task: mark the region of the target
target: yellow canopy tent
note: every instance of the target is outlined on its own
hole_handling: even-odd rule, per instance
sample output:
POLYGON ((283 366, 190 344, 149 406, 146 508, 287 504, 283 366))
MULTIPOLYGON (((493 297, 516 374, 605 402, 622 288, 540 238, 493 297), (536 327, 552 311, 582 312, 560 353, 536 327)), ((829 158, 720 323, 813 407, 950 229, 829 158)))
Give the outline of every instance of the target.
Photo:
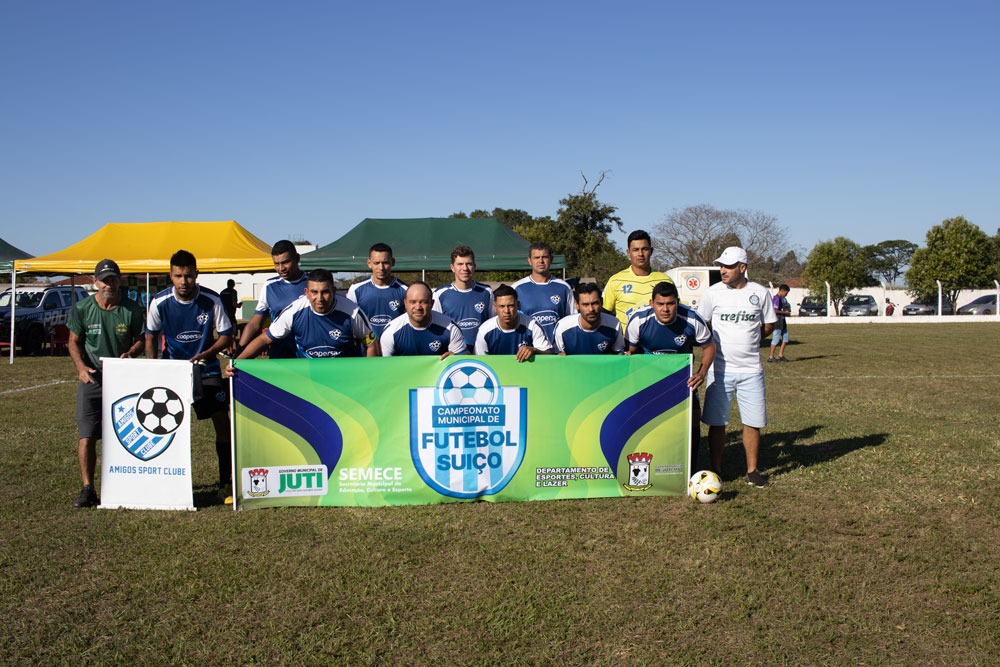
MULTIPOLYGON (((34 258, 14 261, 14 271, 21 272, 75 275, 92 274, 97 263, 106 257, 115 260, 123 274, 146 274, 146 294, 150 291, 149 274, 168 274, 170 256, 179 249, 187 250, 196 256, 199 272, 210 273, 273 271, 273 262, 268 245, 234 221, 198 222, 172 222, 108 223, 90 236, 58 252, 34 258)), ((14 341, 15 317, 11 312, 11 341, 14 341)), ((14 344, 10 348, 10 364, 14 359, 14 344)))
POLYGON ((183 248, 193 253, 197 260, 199 271, 204 273, 273 271, 273 263, 268 245, 234 221, 211 222, 174 222, 108 223, 96 232, 75 244, 55 253, 14 262, 15 271, 22 272, 66 274, 90 274, 101 259, 110 258, 117 262, 123 274, 169 273, 169 258, 176 251, 183 248))

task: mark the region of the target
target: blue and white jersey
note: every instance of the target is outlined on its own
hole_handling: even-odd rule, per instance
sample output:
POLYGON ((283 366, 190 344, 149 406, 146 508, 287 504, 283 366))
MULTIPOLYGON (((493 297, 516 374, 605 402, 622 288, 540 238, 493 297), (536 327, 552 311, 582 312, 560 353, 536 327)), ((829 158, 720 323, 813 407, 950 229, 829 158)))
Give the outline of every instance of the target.
POLYGON ((692 353, 694 346, 704 345, 712 336, 711 331, 697 312, 679 303, 676 316, 671 324, 662 324, 656 317, 652 308, 648 307, 638 310, 629 320, 625 335, 629 346, 635 346, 646 354, 692 353))
POLYGON ((567 355, 582 354, 617 354, 623 352, 625 345, 620 323, 617 318, 602 311, 599 326, 594 330, 587 330, 580 327, 580 315, 571 315, 561 319, 556 327, 554 337, 554 346, 556 351, 567 355))
MULTIPOLYGON (((181 301, 175 295, 173 286, 157 294, 149 304, 146 326, 147 333, 163 333, 165 344, 163 359, 188 360, 208 349, 215 343, 214 330, 220 335, 231 334, 233 328, 222 301, 216 292, 197 285, 192 301, 181 301)), ((221 372, 218 357, 207 358, 202 373, 202 377, 219 376, 221 372)))
POLYGON ((539 325, 548 337, 552 338, 556 325, 560 319, 577 312, 571 286, 563 280, 553 278, 545 283, 537 283, 528 276, 513 283, 512 287, 516 290, 521 312, 532 317, 539 325))
POLYGON ((391 321, 380 338, 381 352, 383 357, 400 356, 443 355, 447 350, 455 354, 465 354, 468 350, 461 330, 444 314, 433 311, 431 321, 426 328, 416 328, 410 323, 408 315, 404 314, 391 321))
POLYGON ((470 351, 474 346, 478 329, 482 323, 495 315, 493 304, 492 290, 484 284, 475 283, 474 287, 468 290, 461 290, 450 283, 433 291, 434 304, 433 309, 446 315, 459 327, 470 351))
POLYGON ((282 311, 267 330, 268 337, 273 341, 290 338, 294 341, 297 358, 307 358, 356 357, 361 355, 362 349, 374 343, 375 338, 368 320, 356 303, 340 296, 336 296, 333 307, 327 314, 320 314, 313 310, 304 294, 282 311))
POLYGON ((547 351, 551 349, 551 344, 542 329, 530 316, 519 313, 519 321, 513 330, 505 330, 501 327, 498 317, 493 317, 483 324, 479 329, 474 349, 476 355, 495 355, 516 354, 520 347, 526 345, 542 351, 547 351))
POLYGON ((351 285, 347 293, 347 298, 358 304, 367 317, 376 336, 380 337, 391 320, 405 313, 404 306, 404 299, 407 285, 395 278, 389 286, 378 286, 370 279, 351 285))
MULTIPOLYGON (((296 281, 288 281, 277 276, 269 280, 264 286, 254 312, 261 315, 269 315, 273 322, 283 310, 304 294, 307 284, 307 274, 303 273, 296 281)), ((271 359, 296 358, 296 348, 293 339, 288 338, 274 341, 269 348, 268 355, 271 359)))

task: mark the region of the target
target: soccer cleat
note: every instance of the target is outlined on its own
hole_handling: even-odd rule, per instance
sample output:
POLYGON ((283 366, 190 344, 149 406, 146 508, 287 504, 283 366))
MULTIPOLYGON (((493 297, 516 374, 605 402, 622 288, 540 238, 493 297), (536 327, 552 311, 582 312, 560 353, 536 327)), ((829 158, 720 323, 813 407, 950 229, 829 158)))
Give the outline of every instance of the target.
POLYGON ((758 470, 755 470, 747 473, 746 478, 747 484, 759 488, 763 488, 768 486, 769 482, 758 470))
POLYGON ((88 508, 97 506, 99 504, 99 500, 95 491, 92 485, 84 485, 79 496, 73 503, 74 508, 88 508))
POLYGON ((778 362, 786 362, 789 360, 783 356, 780 356, 775 359, 778 362))
POLYGON ((777 360, 773 357, 768 357, 767 360, 768 363, 772 363, 776 361, 777 360))

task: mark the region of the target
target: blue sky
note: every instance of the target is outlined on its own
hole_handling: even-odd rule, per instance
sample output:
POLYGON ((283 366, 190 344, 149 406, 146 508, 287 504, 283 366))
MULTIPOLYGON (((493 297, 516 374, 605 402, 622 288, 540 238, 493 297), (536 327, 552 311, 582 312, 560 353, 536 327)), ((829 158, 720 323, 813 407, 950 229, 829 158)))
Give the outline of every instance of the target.
POLYGON ((673 209, 697 204, 761 210, 776 216, 800 251, 841 234, 863 244, 901 238, 922 244, 927 230, 944 219, 962 214, 992 235, 1000 225, 1000 43, 1000 4, 993 2, 366 2, 8 2, 0 7, 0 115, 0 237, 34 255, 57 251, 111 221, 235 219, 267 242, 293 236, 329 244, 365 217, 424 217, 498 206, 554 215, 560 199, 608 171, 597 195, 618 208, 627 229, 651 228, 673 209))

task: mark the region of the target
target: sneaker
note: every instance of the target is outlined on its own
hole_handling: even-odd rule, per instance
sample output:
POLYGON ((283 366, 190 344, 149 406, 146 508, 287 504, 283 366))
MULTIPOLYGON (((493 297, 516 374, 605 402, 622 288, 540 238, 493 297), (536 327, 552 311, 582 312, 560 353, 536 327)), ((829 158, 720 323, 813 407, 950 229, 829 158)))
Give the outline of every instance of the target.
POLYGON ((768 363, 772 363, 776 361, 777 360, 773 357, 768 357, 767 360, 768 363))
POLYGON ((99 504, 99 500, 95 491, 92 485, 84 485, 79 496, 73 503, 74 508, 88 508, 97 506, 99 504))
POLYGON ((760 488, 768 487, 768 480, 757 470, 755 470, 747 473, 746 478, 747 484, 753 486, 760 488))
POLYGON ((231 484, 225 484, 218 489, 217 498, 227 505, 231 505, 233 502, 233 488, 231 484))
POLYGON ((780 356, 775 358, 775 361, 780 362, 786 362, 789 360, 783 356, 780 356))

